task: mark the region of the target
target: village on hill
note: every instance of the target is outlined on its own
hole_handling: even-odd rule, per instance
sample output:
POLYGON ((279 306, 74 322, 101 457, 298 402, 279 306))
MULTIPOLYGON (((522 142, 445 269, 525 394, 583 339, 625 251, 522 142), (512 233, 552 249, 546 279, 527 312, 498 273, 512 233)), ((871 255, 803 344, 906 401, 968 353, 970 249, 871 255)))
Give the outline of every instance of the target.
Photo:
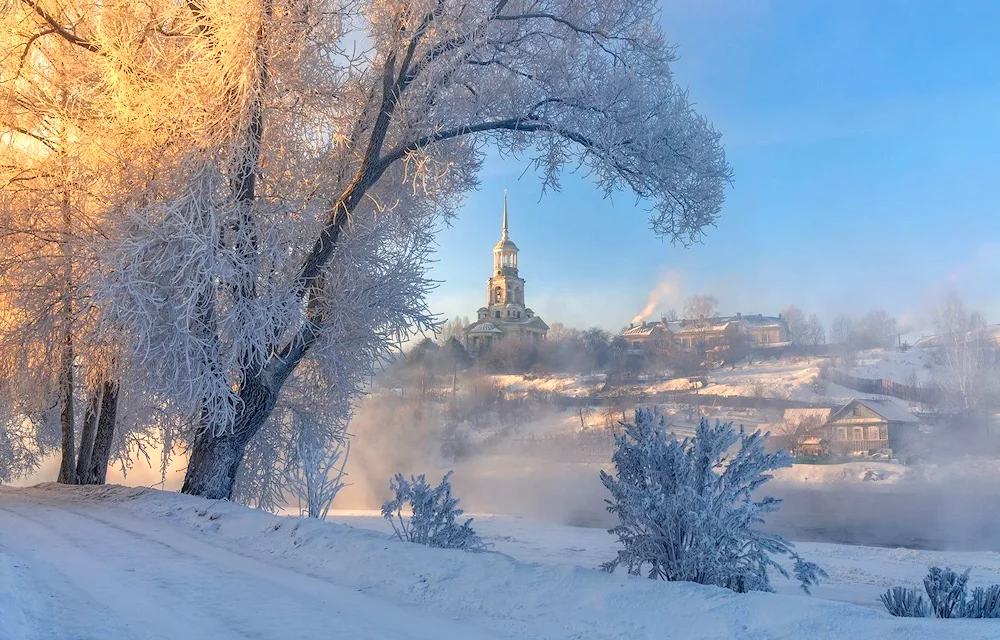
POLYGON ((959 299, 950 300, 934 333, 901 335, 894 319, 878 309, 860 318, 837 317, 827 333, 819 319, 792 306, 774 315, 755 313, 717 314, 717 301, 710 295, 691 296, 682 314, 673 311, 649 321, 650 307, 615 334, 596 328, 578 330, 544 322, 526 305, 525 284, 518 267, 518 248, 510 236, 510 218, 505 195, 500 239, 493 249, 493 271, 487 279, 486 300, 473 323, 454 318, 434 338, 426 337, 375 381, 375 396, 389 392, 437 404, 430 421, 439 420, 448 450, 457 455, 495 451, 532 455, 542 451, 556 460, 609 460, 619 423, 629 421, 636 406, 656 406, 668 415, 677 434, 691 434, 702 418, 732 422, 770 434, 769 447, 790 451, 799 463, 878 462, 906 465, 947 454, 1000 452, 1000 419, 993 392, 1000 387, 1000 325, 986 325, 978 314, 966 312, 959 299))

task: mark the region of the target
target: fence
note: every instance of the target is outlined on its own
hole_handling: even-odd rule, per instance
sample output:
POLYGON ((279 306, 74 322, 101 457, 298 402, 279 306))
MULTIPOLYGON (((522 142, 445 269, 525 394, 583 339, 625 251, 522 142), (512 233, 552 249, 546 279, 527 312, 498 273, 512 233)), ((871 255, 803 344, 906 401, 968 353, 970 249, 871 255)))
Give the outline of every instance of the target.
POLYGON ((820 377, 836 384, 868 394, 885 395, 894 397, 909 401, 931 404, 937 403, 940 399, 940 390, 933 388, 919 387, 901 384, 891 380, 881 379, 858 378, 830 368, 820 368, 820 377))

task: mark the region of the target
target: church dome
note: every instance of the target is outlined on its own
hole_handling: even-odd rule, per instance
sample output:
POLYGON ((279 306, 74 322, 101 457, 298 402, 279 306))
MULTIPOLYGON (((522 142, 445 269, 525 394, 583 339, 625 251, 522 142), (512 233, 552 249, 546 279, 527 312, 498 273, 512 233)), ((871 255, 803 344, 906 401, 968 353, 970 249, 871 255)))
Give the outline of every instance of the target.
POLYGON ((490 322, 484 322, 477 325, 470 330, 468 334, 503 334, 503 331, 494 324, 490 322))
POLYGON ((494 252, 518 252, 519 250, 515 243, 509 239, 502 239, 496 244, 494 248, 494 252))

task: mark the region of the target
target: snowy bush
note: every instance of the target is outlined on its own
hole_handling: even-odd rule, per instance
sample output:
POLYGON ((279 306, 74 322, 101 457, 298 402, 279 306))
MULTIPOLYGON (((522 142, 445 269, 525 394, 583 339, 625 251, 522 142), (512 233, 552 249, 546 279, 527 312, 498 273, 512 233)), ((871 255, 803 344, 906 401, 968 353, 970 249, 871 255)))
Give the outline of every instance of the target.
POLYGON ((1000 618, 1000 585, 993 585, 985 589, 978 587, 973 590, 971 598, 965 604, 963 617, 968 618, 1000 618))
POLYGON ((922 596, 914 589, 899 587, 893 587, 881 596, 881 600, 891 615, 899 617, 927 617, 931 615, 931 609, 922 596))
POLYGON ((964 611, 967 589, 969 570, 960 575, 948 568, 931 567, 928 574, 924 579, 924 586, 929 598, 931 607, 936 617, 941 618, 961 617, 964 611))
POLYGON ((293 453, 283 470, 283 478, 287 487, 296 498, 298 502, 300 514, 312 518, 325 519, 338 493, 347 485, 344 481, 345 469, 350 451, 350 443, 333 441, 329 444, 301 439, 297 442, 293 453))
POLYGON ((471 527, 472 517, 460 525, 457 520, 464 512, 457 507, 459 501, 451 495, 450 479, 452 471, 444 476, 440 485, 434 488, 427 484, 424 474, 408 480, 398 473, 390 481, 390 488, 396 496, 382 505, 382 516, 392 524, 396 536, 402 540, 439 548, 450 548, 470 550, 484 550, 488 546, 471 527), (403 507, 408 504, 412 513, 408 521, 403 515, 403 507))
POLYGON ((949 568, 930 567, 929 571, 923 582, 928 599, 926 603, 916 589, 897 587, 891 589, 881 596, 881 600, 891 615, 899 617, 978 618, 1000 618, 1000 585, 993 585, 988 588, 975 588, 969 598, 967 587, 969 576, 969 569, 960 575, 949 568))
POLYGON ((616 558, 602 567, 611 573, 621 564, 632 574, 672 581, 689 581, 720 586, 739 592, 772 590, 768 575, 769 568, 787 577, 789 573, 772 558, 776 555, 788 555, 794 562, 793 572, 806 593, 826 573, 815 564, 802 560, 783 537, 756 529, 765 514, 777 510, 780 501, 766 496, 756 501, 752 494, 771 477, 766 472, 791 465, 791 457, 785 452, 767 453, 764 448, 765 436, 734 431, 731 423, 711 425, 703 418, 694 437, 680 440, 668 432, 668 420, 656 409, 638 409, 634 425, 623 423, 623 432, 616 436, 615 475, 601 472, 602 481, 612 495, 607 510, 619 517, 619 525, 610 530, 623 546, 616 558), (738 443, 738 451, 730 457, 730 449, 738 443))

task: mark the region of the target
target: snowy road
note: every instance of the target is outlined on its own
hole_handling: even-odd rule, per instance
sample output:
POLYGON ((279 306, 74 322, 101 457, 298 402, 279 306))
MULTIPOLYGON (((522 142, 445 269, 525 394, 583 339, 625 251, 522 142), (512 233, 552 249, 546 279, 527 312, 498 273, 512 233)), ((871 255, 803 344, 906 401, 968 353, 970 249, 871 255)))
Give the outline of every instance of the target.
MULTIPOLYGON (((551 543, 533 553, 538 565, 503 554, 434 549, 392 540, 386 533, 342 524, 271 515, 229 503, 204 500, 167 492, 125 487, 68 487, 54 484, 22 489, 0 487, 0 640, 86 640, 369 639, 475 640, 485 638, 540 640, 997 640, 997 621, 897 619, 871 605, 879 590, 901 578, 917 579, 924 558, 895 558, 917 573, 890 572, 889 581, 874 585, 880 556, 837 558, 836 544, 825 552, 832 572, 829 597, 849 599, 835 590, 861 582, 871 587, 859 606, 795 592, 738 594, 722 589, 687 583, 667 583, 589 569, 609 551, 553 529, 551 543)), ((513 554, 533 550, 530 540, 535 526, 525 522, 526 530, 503 526, 490 537, 513 554)), ((979 574, 994 566, 993 557, 983 556, 979 574)))
POLYGON ((0 608, 0 639, 5 640, 207 639, 278 638, 425 639, 494 637, 480 629, 428 615, 413 607, 400 606, 331 582, 318 575, 292 570, 261 558, 215 547, 166 522, 144 520, 98 503, 71 504, 67 501, 0 491, 0 561, 6 555, 8 579, 13 581, 16 604, 23 610, 23 620, 11 612, 15 602, 0 608))

